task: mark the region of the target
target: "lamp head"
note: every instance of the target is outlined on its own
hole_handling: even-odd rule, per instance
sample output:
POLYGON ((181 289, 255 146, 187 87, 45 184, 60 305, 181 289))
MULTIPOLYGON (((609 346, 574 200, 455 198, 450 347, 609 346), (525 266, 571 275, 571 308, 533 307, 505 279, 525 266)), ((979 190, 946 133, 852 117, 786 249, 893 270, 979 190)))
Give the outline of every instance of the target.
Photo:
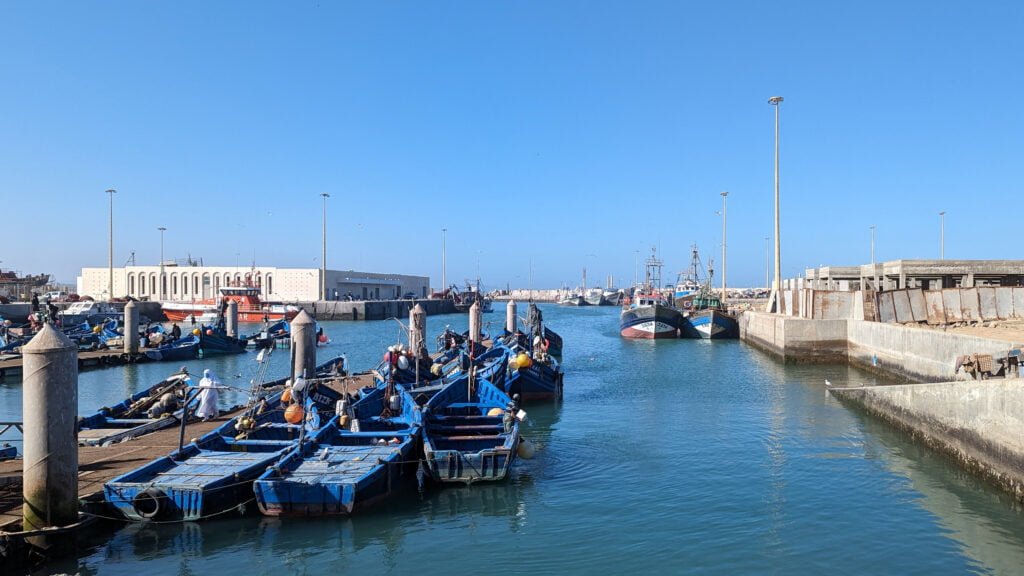
POLYGON ((783 97, 779 96, 774 96, 769 98, 769 103, 773 105, 777 105, 783 101, 783 97))

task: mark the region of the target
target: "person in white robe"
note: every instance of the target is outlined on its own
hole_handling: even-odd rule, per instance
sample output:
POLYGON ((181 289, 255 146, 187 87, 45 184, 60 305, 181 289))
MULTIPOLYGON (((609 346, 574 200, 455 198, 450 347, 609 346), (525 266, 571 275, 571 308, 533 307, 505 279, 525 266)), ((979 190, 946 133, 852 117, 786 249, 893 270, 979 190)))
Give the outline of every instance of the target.
POLYGON ((195 415, 205 421, 215 418, 220 414, 217 406, 219 397, 218 389, 220 384, 211 370, 206 369, 198 387, 200 391, 198 397, 198 407, 195 415))

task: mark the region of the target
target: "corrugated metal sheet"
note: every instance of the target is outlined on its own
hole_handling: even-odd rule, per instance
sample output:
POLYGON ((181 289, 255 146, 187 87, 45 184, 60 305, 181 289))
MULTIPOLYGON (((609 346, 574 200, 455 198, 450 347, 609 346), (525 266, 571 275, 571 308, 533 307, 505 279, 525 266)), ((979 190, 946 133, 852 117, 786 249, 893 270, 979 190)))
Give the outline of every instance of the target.
POLYGON ((996 297, 996 291, 994 287, 988 286, 976 288, 979 300, 979 310, 981 319, 988 321, 997 320, 999 316, 998 315, 996 297))
POLYGON ((964 322, 972 322, 981 320, 979 299, 977 288, 966 288, 961 289, 960 302, 964 322))
POLYGON ((927 309, 927 322, 931 325, 945 325, 947 322, 943 301, 943 290, 929 290, 924 292, 924 296, 927 309))
POLYGON ((1008 320, 1014 318, 1014 307, 1013 296, 1014 288, 1010 287, 999 287, 995 289, 996 291, 996 305, 998 318, 1002 320, 1008 320))
POLYGON ((960 289, 956 288, 942 289, 942 301, 946 319, 950 323, 963 321, 963 315, 961 307, 961 294, 960 289))
POLYGON ((885 323, 893 323, 897 321, 892 292, 882 292, 878 294, 879 320, 885 323))
POLYGON ((891 292, 896 316, 896 321, 900 323, 914 323, 914 318, 912 312, 908 295, 906 290, 899 290, 891 292))
POLYGON ((923 289, 911 289, 907 291, 913 316, 915 322, 926 322, 928 319, 927 306, 925 300, 923 289))

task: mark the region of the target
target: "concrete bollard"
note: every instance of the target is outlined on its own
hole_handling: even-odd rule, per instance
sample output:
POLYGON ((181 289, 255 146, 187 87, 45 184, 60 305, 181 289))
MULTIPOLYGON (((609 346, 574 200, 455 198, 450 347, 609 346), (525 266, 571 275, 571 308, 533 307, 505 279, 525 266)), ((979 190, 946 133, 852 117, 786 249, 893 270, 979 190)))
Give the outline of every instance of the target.
POLYGON ((238 302, 234 300, 228 301, 226 316, 226 327, 227 335, 233 338, 238 338, 238 302))
POLYGON ((481 336, 482 314, 480 304, 479 302, 474 302, 470 308, 469 313, 469 338, 474 342, 479 344, 481 336))
POLYGON ((514 300, 510 299, 506 307, 506 319, 505 330, 509 333, 513 334, 516 332, 517 320, 517 306, 514 300))
POLYGON ((124 352, 128 354, 138 354, 140 341, 139 334, 139 311, 137 306, 134 301, 129 301, 124 308, 124 336, 123 340, 124 346, 124 352))
POLYGON ((290 331, 292 358, 292 380, 304 373, 310 378, 314 377, 316 370, 317 353, 316 348, 316 337, 315 320, 303 309, 292 321, 290 325, 290 331))
POLYGON ((425 346, 426 338, 426 312, 418 302, 410 311, 409 320, 409 336, 410 348, 413 353, 418 355, 421 347, 425 346))
POLYGON ((27 531, 54 526, 66 526, 78 522, 78 460, 77 437, 78 381, 77 346, 61 332, 48 323, 22 350, 24 359, 23 396, 24 441, 23 482, 23 529, 27 531))

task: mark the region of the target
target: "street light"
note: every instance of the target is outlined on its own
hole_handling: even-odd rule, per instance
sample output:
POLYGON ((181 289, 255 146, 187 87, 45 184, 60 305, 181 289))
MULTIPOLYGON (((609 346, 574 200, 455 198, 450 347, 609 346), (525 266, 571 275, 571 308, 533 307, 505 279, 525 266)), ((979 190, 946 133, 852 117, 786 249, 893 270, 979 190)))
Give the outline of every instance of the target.
POLYGON ((633 287, 635 288, 638 284, 638 259, 639 249, 634 250, 635 255, 634 260, 634 282, 633 287))
POLYGON ((871 234, 871 242, 870 261, 873 266, 875 263, 875 234, 876 226, 873 225, 869 227, 871 234))
POLYGON ((944 260, 944 219, 945 211, 939 211, 940 219, 940 260, 944 260))
POLYGON ((331 196, 325 192, 320 194, 323 199, 322 224, 322 246, 321 271, 320 300, 327 300, 326 291, 326 207, 326 200, 331 196))
POLYGON ((109 230, 108 253, 108 283, 107 296, 108 302, 113 296, 113 196, 117 191, 114 189, 108 189, 104 192, 109 195, 109 230))
POLYGON ((770 290, 770 267, 771 263, 770 250, 770 237, 765 237, 766 247, 766 278, 765 285, 766 289, 770 290))
POLYGON ((447 228, 443 228, 442 231, 442 287, 441 292, 443 295, 448 288, 446 277, 446 236, 447 228))
POLYGON ((160 232, 160 260, 159 267, 160 277, 159 298, 162 302, 165 298, 164 262, 164 233, 167 229, 161 226, 157 228, 160 232))
POLYGON ((781 277, 781 257, 779 179, 779 104, 784 101, 782 96, 774 96, 769 99, 769 103, 775 107, 775 149, 774 172, 774 225, 775 247, 774 276, 768 311, 774 312, 779 310, 779 293, 781 277))
POLYGON ((728 192, 724 191, 719 194, 723 197, 722 220, 722 293, 721 300, 723 305, 725 304, 727 291, 726 276, 726 264, 727 242, 726 230, 727 214, 727 200, 728 192))

